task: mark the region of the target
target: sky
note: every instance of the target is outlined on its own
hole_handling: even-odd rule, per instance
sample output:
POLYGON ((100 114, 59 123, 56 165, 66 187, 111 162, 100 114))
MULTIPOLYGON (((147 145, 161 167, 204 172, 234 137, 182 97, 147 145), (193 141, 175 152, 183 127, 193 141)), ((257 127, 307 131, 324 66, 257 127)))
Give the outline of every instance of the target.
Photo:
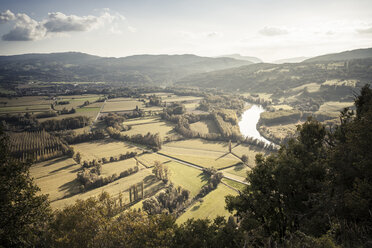
POLYGON ((101 0, 0 0, 0 55, 8 55, 30 53, 42 53, 74 51, 109 57, 121 57, 139 54, 195 54, 201 56, 219 56, 229 54, 238 54, 258 57, 266 62, 295 57, 308 57, 354 49, 372 47, 372 0, 366 0, 211 0, 123 0, 119 1, 101 0))

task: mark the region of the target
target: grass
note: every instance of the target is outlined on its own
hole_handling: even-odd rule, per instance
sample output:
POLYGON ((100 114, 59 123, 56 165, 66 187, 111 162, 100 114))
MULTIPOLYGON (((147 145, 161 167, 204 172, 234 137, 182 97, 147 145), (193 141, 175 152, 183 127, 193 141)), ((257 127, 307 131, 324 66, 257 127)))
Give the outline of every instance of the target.
POLYGON ((158 190, 164 186, 162 182, 157 179, 152 175, 151 170, 140 170, 140 171, 132 175, 120 179, 101 187, 82 193, 75 195, 71 197, 52 202, 51 203, 52 208, 56 209, 57 208, 61 209, 68 205, 74 204, 76 200, 81 199, 83 200, 93 196, 97 196, 103 192, 108 192, 111 196, 116 197, 121 193, 122 195, 124 204, 129 204, 129 188, 133 185, 142 181, 144 181, 145 191, 144 190, 145 196, 149 195, 158 190))
POLYGON ((308 83, 310 84, 306 84, 296 87, 297 88, 292 88, 291 91, 296 92, 304 90, 306 88, 308 92, 312 93, 315 92, 319 91, 320 87, 320 84, 314 83, 308 83))
POLYGON ((138 101, 133 99, 129 100, 115 101, 107 101, 102 111, 103 112, 128 111, 136 109, 137 105, 139 108, 143 108, 144 106, 143 102, 138 101))
POLYGON ((102 165, 101 175, 104 177, 110 176, 114 174, 118 175, 122 172, 129 169, 129 168, 133 168, 137 166, 137 161, 133 158, 129 159, 128 159, 116 162, 108 163, 102 165))
POLYGON ((325 102, 325 103, 321 105, 318 111, 320 113, 335 113, 339 114, 341 110, 346 107, 350 107, 353 106, 354 103, 352 102, 342 102, 328 101, 330 102, 325 102))
POLYGON ((14 113, 31 112, 38 112, 49 111, 50 109, 50 105, 28 105, 24 106, 14 106, 0 107, 0 113, 9 113, 16 112, 14 113))
POLYGON ((138 161, 145 165, 147 167, 153 167, 155 161, 159 161, 160 163, 164 163, 170 161, 170 159, 164 156, 159 155, 155 153, 146 153, 136 157, 138 161))
POLYGON ((243 191, 245 189, 246 185, 232 180, 225 178, 224 179, 223 177, 222 182, 225 183, 230 186, 240 191, 243 191))
POLYGON ((235 166, 234 167, 223 170, 223 172, 226 172, 230 174, 235 175, 242 178, 244 180, 246 178, 248 170, 249 172, 250 170, 247 166, 243 164, 240 164, 235 166))
POLYGON ((201 188, 207 183, 207 178, 205 178, 204 174, 199 170, 182 164, 174 161, 170 161, 172 162, 166 163, 166 165, 170 172, 170 181, 176 185, 176 186, 180 186, 185 189, 189 190, 191 194, 191 197, 193 197, 199 193, 201 188))
POLYGON ((104 157, 108 159, 112 156, 119 156, 120 154, 124 154, 128 152, 135 152, 139 153, 142 151, 136 147, 121 141, 118 141, 110 139, 106 139, 100 140, 90 142, 86 142, 78 144, 72 146, 76 152, 80 152, 82 159, 82 161, 86 160, 90 161, 94 159, 100 159, 104 157))
POLYGON ((203 99, 203 97, 187 96, 180 96, 172 95, 172 97, 170 97, 162 98, 162 101, 165 102, 169 103, 178 102, 185 102, 183 101, 191 102, 198 101, 202 99, 203 99))
POLYGON ((192 149, 208 151, 216 151, 225 153, 228 152, 228 142, 207 141, 202 139, 187 139, 189 140, 184 140, 180 141, 170 142, 163 146, 172 147, 176 147, 181 148, 192 149))
POLYGON ((230 195, 237 195, 237 192, 222 184, 220 184, 217 188, 204 197, 202 202, 198 201, 192 206, 183 214, 175 221, 179 224, 184 223, 187 219, 194 218, 196 219, 201 218, 206 218, 213 219, 218 216, 222 216, 227 217, 231 215, 225 208, 225 196, 230 195))
POLYGON ((129 131, 121 132, 124 134, 130 135, 141 134, 145 134, 149 132, 152 133, 159 133, 161 139, 163 139, 167 136, 170 135, 175 132, 173 131, 174 125, 171 124, 160 120, 159 118, 154 118, 150 119, 146 119, 146 123, 137 123, 129 122, 125 122, 123 123, 127 125, 132 127, 129 131))
POLYGON ((80 185, 76 179, 77 177, 77 172, 80 170, 81 166, 77 164, 74 160, 70 158, 62 157, 39 163, 32 165, 30 169, 30 175, 34 178, 35 182, 41 189, 41 194, 48 194, 50 201, 54 201, 62 198, 72 194, 78 193, 80 185))
POLYGON ((211 133, 219 133, 218 129, 214 121, 212 120, 203 120, 205 121, 201 121, 194 123, 190 124, 190 128, 193 132, 194 131, 204 134, 211 133))
POLYGON ((227 154, 228 152, 228 142, 216 142, 206 141, 199 139, 190 139, 192 140, 187 140, 172 142, 170 142, 162 146, 162 148, 160 152, 173 157, 195 164, 204 167, 214 167, 217 169, 223 168, 229 166, 231 166, 240 162, 240 160, 231 154, 227 154))
POLYGON ((248 156, 248 164, 250 167, 254 167, 256 165, 255 162, 255 156, 259 153, 267 154, 268 153, 264 150, 256 147, 250 146, 246 144, 241 144, 237 146, 236 146, 235 142, 233 145, 232 143, 232 152, 238 156, 241 157, 244 155, 248 156))

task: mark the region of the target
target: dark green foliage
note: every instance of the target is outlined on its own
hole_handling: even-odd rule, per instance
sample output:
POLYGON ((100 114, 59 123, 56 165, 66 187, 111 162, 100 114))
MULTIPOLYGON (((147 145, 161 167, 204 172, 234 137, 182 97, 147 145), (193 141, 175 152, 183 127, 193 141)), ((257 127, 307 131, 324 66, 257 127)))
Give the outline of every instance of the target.
POLYGON ((222 217, 218 217, 212 222, 207 219, 197 219, 199 220, 190 219, 176 229, 175 232, 173 247, 186 248, 202 248, 213 247, 217 248, 240 247, 244 247, 244 237, 241 231, 236 229, 236 225, 233 220, 228 222, 222 217))
POLYGON ((143 210, 149 214, 172 213, 176 213, 184 209, 188 200, 190 195, 190 191, 189 191, 180 187, 181 186, 175 187, 172 183, 167 186, 164 190, 155 196, 152 197, 143 201, 143 210))
POLYGON ((74 117, 71 117, 59 120, 48 120, 40 124, 40 128, 41 128, 47 131, 56 131, 70 129, 75 129, 84 127, 90 124, 91 121, 89 117, 83 116, 78 116, 74 117))
POLYGON ((40 190, 33 182, 28 172, 29 164, 19 162, 11 158, 7 145, 8 141, 1 130, 0 132, 0 220, 0 246, 5 247, 33 247, 40 243, 49 217, 50 211, 49 204, 45 195, 35 195, 40 190))
MULTIPOLYGON (((323 125, 311 118, 303 125, 298 127, 299 134, 297 138, 291 140, 276 153, 265 158, 261 155, 256 156, 256 166, 247 177, 249 184, 240 196, 234 197, 230 196, 226 199, 228 210, 236 210, 241 219, 241 227, 251 235, 250 242, 256 245, 269 239, 274 243, 285 243, 292 239, 295 233, 301 233, 310 238, 328 234, 339 243, 347 247, 370 247, 372 240, 370 235, 372 228, 371 216, 372 200, 372 156, 370 150, 372 146, 372 91, 369 86, 365 86, 356 100, 357 115, 346 109, 341 113, 341 125, 327 133, 323 125)), ((322 242, 318 239, 313 242, 322 242)))

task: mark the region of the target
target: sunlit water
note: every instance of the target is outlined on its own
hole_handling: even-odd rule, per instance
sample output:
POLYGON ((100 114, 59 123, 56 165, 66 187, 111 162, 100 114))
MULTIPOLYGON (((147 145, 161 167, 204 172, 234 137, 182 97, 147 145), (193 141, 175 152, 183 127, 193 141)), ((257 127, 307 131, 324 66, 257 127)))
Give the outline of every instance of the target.
POLYGON ((261 113, 265 111, 263 107, 259 105, 254 105, 249 109, 247 110, 242 114, 240 122, 238 123, 240 130, 240 131, 244 137, 251 137, 257 139, 266 143, 267 144, 271 144, 271 142, 266 139, 262 136, 260 134, 257 130, 256 126, 259 120, 260 116, 261 113))

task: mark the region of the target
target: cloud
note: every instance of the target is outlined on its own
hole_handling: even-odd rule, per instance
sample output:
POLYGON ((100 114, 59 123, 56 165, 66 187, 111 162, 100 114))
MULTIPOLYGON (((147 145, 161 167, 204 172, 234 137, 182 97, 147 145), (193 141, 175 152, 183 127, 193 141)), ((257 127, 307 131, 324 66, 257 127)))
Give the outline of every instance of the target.
POLYGON ((219 37, 223 35, 222 34, 218 32, 209 32, 211 33, 207 33, 206 36, 209 38, 219 37))
POLYGON ((55 12, 49 13, 47 18, 39 22, 29 17, 27 14, 21 13, 15 15, 10 10, 0 13, 0 23, 5 23, 10 21, 14 21, 14 25, 8 33, 2 36, 2 39, 6 41, 23 41, 40 40, 57 33, 76 32, 83 32, 98 28, 107 25, 107 30, 115 34, 121 33, 121 26, 126 17, 117 13, 111 14, 108 9, 104 9, 104 12, 99 16, 83 16, 69 15, 59 12, 55 12))
POLYGON ((357 32, 360 34, 372 34, 372 27, 368 27, 370 28, 361 29, 357 29, 357 32))
POLYGON ((27 15, 25 14, 17 14, 15 17, 15 26, 6 34, 2 36, 2 39, 6 41, 24 41, 37 40, 41 39, 45 36, 47 31, 45 27, 40 23, 34 20, 27 15))
POLYGON ((275 27, 264 27, 263 29, 259 30, 259 34, 266 36, 272 36, 285 35, 289 33, 286 29, 275 27))
POLYGON ((100 17, 90 16, 85 16, 81 17, 74 15, 70 15, 68 16, 60 12, 54 12, 48 14, 48 18, 44 24, 44 26, 47 30, 49 32, 59 32, 82 31, 86 31, 90 29, 95 25, 97 24, 100 17))
POLYGON ((9 10, 7 10, 1 13, 0 14, 0 24, 3 23, 5 23, 11 21, 15 19, 15 17, 14 13, 13 13, 9 10))

